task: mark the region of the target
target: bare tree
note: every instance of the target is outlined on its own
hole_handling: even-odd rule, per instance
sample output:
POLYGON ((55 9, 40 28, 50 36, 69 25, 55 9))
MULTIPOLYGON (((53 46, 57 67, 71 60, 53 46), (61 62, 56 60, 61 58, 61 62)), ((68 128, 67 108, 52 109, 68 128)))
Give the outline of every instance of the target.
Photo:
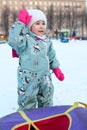
POLYGON ((19 13, 14 10, 13 13, 13 22, 16 21, 17 17, 17 13, 19 13))
POLYGON ((8 31, 9 23, 9 10, 8 6, 4 6, 3 10, 2 11, 2 23, 4 32, 8 35, 8 31))
POLYGON ((87 11, 85 14, 85 21, 86 33, 85 35, 87 36, 87 11))
POLYGON ((54 19, 53 21, 54 17, 54 13, 53 6, 52 4, 49 9, 48 7, 47 14, 48 24, 48 28, 51 29, 52 29, 54 24, 54 19))
POLYGON ((84 10, 82 11, 81 20, 81 24, 82 32, 82 36, 84 36, 84 27, 85 17, 84 10))
POLYGON ((61 31, 62 23, 62 11, 61 6, 58 10, 57 18, 58 20, 57 19, 58 23, 58 27, 61 31))

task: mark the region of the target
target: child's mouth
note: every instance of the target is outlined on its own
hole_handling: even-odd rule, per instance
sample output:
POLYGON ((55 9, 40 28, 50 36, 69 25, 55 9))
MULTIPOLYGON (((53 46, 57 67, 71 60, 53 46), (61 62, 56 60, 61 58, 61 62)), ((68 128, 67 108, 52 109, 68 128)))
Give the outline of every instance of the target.
POLYGON ((37 31, 43 33, 45 31, 42 30, 37 31))

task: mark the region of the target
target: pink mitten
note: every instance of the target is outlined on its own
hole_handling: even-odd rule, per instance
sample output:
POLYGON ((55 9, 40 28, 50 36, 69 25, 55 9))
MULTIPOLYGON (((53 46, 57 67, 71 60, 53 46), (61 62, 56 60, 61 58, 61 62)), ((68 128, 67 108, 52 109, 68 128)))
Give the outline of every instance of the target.
POLYGON ((33 16, 29 15, 28 11, 24 9, 23 9, 19 11, 18 18, 19 21, 22 22, 26 25, 28 25, 32 17, 33 16))
POLYGON ((57 68, 53 69, 53 71, 57 78, 61 81, 65 80, 64 79, 64 75, 60 69, 61 68, 57 68))

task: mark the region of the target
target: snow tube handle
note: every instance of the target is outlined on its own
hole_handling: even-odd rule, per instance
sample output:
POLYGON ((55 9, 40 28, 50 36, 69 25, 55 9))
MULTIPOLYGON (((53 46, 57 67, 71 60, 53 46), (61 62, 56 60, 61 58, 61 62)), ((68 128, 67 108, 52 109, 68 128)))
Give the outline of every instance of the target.
POLYGON ((75 107, 79 107, 80 106, 86 108, 87 108, 87 104, 82 102, 75 102, 74 105, 75 107))
POLYGON ((87 104, 82 102, 74 102, 74 105, 72 106, 67 110, 64 112, 67 114, 76 108, 81 107, 83 107, 87 109, 87 104))

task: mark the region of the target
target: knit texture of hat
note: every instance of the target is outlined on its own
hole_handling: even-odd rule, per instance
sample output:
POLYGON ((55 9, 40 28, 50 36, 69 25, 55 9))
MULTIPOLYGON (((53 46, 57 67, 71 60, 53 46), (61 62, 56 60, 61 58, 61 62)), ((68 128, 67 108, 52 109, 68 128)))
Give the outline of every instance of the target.
POLYGON ((36 22, 42 20, 40 21, 44 21, 47 26, 47 19, 45 15, 41 10, 35 9, 30 9, 32 10, 28 10, 30 16, 31 14, 32 16, 31 21, 30 22, 28 26, 29 26, 29 28, 36 22))

